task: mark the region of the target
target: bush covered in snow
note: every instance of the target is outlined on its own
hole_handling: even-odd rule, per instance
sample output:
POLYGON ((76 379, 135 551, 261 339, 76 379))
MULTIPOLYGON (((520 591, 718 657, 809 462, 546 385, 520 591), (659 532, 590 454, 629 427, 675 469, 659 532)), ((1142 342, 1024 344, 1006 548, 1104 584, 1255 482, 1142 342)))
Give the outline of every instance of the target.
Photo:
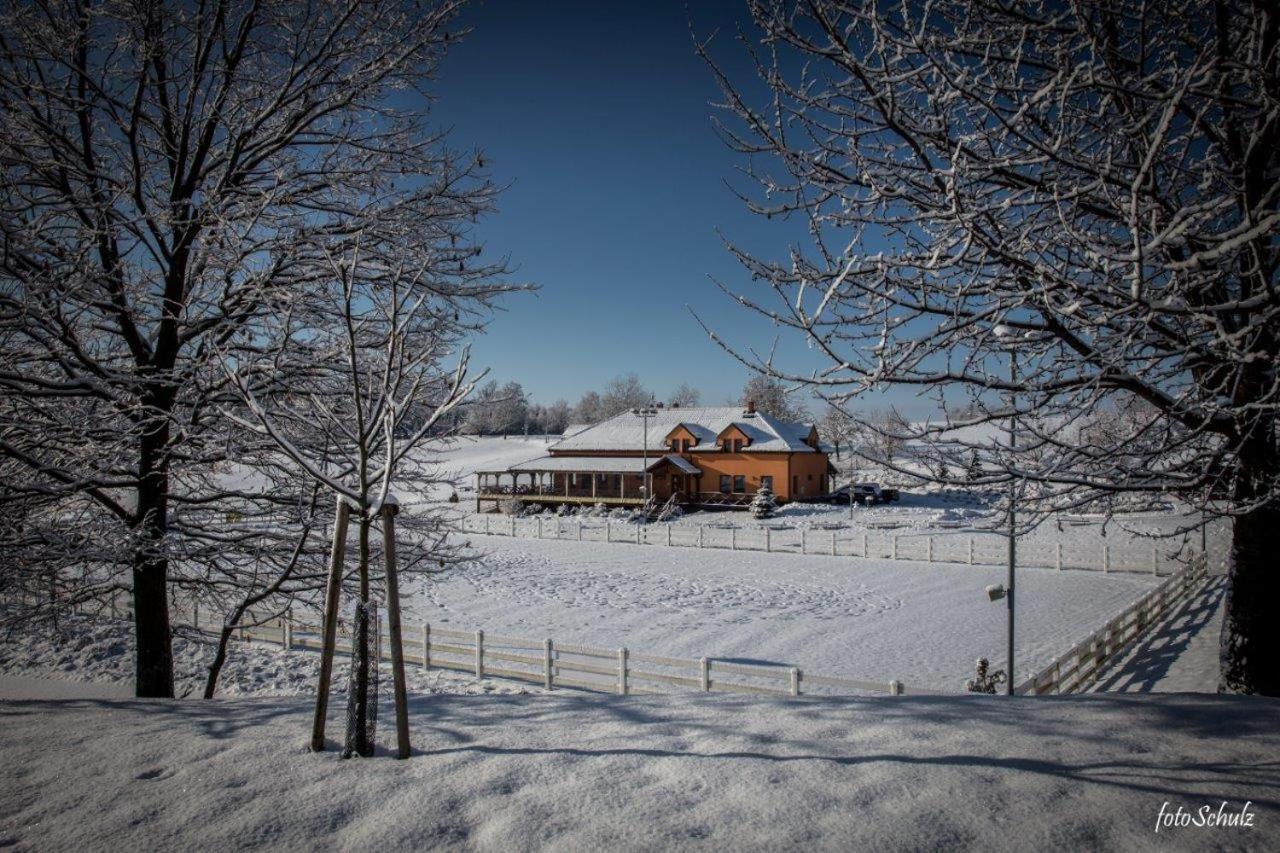
POLYGON ((767 486, 761 486, 755 495, 750 505, 750 509, 754 517, 758 519, 764 519, 772 516, 777 507, 776 501, 772 490, 767 486))

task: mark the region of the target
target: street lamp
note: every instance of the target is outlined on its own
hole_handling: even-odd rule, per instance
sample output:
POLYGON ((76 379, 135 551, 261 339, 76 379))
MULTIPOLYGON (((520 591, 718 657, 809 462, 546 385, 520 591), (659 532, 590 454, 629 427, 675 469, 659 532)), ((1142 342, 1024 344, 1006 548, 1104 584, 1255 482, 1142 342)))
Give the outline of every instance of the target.
MULTIPOLYGON (((1017 479, 1011 476, 1009 484, 1009 496, 1007 522, 1008 526, 1008 558, 1007 585, 1003 595, 1007 603, 1007 666, 1006 695, 1014 696, 1015 623, 1016 515, 1017 479)), ((1010 362, 1010 398, 1012 411, 1010 417, 1009 439, 1011 456, 1016 464, 1016 442, 1017 420, 1016 410, 1017 360, 1017 331, 1001 322, 993 328, 992 332, 1009 354, 1010 362)), ((994 595, 991 600, 997 600, 994 595)))
POLYGON ((650 494, 648 475, 647 451, 648 447, 647 434, 649 418, 656 416, 658 412, 655 401, 651 400, 647 405, 631 409, 633 414, 641 417, 643 421, 642 471, 641 478, 641 490, 646 502, 648 501, 650 494))

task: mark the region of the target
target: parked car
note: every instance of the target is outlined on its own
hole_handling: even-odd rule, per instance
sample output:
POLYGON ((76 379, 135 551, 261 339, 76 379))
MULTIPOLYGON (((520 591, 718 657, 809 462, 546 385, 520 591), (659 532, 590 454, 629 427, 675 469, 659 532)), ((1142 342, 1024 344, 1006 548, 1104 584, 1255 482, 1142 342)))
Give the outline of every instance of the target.
POLYGON ((885 502, 897 499, 897 489, 883 490, 878 484, 864 483, 858 484, 848 484, 837 489, 830 495, 831 503, 839 505, 848 505, 850 502, 867 506, 885 502), (886 491, 891 492, 893 497, 887 496, 886 491))

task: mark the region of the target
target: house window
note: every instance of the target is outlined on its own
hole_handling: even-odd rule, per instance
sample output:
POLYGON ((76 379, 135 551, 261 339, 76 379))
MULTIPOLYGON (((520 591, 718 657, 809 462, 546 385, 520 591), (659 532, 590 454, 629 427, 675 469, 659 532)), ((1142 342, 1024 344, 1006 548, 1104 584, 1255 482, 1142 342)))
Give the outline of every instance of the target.
POLYGON ((740 494, 745 493, 746 488, 745 483, 745 475, 735 475, 733 478, 733 492, 740 494))
POLYGON ((773 477, 770 475, 762 475, 760 487, 762 489, 768 488, 771 492, 773 489, 773 477))
POLYGON ((720 492, 723 494, 729 494, 731 491, 731 477, 728 475, 720 475, 720 492))
POLYGON ((692 443, 689 439, 685 439, 681 441, 682 447, 682 451, 687 453, 692 445, 692 443))
POLYGON ((743 444, 742 439, 733 439, 733 452, 737 453, 741 452, 743 444))

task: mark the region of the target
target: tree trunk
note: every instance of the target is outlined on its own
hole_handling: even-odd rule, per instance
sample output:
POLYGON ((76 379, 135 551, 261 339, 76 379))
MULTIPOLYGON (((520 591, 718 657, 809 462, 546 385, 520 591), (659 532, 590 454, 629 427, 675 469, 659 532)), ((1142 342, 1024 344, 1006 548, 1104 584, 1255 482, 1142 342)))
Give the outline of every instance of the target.
POLYGON ((363 629, 358 632, 356 700, 356 719, 355 752, 366 758, 373 754, 373 745, 367 741, 369 710, 370 650, 370 615, 368 609, 370 586, 369 575, 370 531, 372 520, 366 511, 362 511, 359 528, 358 550, 360 590, 360 600, 362 604, 363 629))
POLYGON ((1235 518, 1228 563, 1228 579, 1220 647, 1221 669, 1219 692, 1280 696, 1280 619, 1276 619, 1275 608, 1280 602, 1280 572, 1274 564, 1276 533, 1280 528, 1280 507, 1270 505, 1235 518))
POLYGON ((168 522, 168 470, 162 459, 169 437, 168 420, 163 420, 144 431, 140 441, 137 519, 137 532, 141 540, 134 556, 133 575, 133 591, 136 649, 136 696, 172 698, 174 694, 172 651, 167 592, 168 559, 165 551, 168 522))
POLYGON ((1239 455, 1236 477, 1236 507, 1258 506, 1234 518, 1228 562, 1228 578, 1220 643, 1220 673, 1219 692, 1280 696, 1280 622, 1273 611, 1280 602, 1280 572, 1276 571, 1274 553, 1277 532, 1280 528, 1280 504, 1270 495, 1280 471, 1280 452, 1276 447, 1276 437, 1270 424, 1261 424, 1255 430, 1239 455))
POLYGON ((205 700, 214 698, 216 687, 220 673, 226 661, 228 645, 232 634, 235 629, 232 624, 224 624, 220 632, 219 641, 214 659, 208 668, 208 674, 203 695, 205 700))

